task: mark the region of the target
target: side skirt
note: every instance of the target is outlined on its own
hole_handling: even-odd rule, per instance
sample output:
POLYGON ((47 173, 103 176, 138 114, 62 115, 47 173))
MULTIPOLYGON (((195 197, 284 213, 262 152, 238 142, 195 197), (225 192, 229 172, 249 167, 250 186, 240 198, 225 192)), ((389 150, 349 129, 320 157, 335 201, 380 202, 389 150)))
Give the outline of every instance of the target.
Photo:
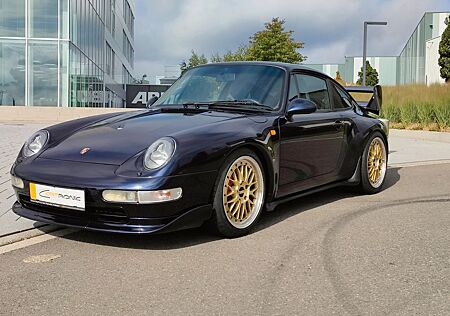
POLYGON ((360 158, 357 165, 356 169, 353 175, 350 179, 343 181, 336 182, 318 187, 289 196, 266 203, 266 208, 265 208, 267 212, 273 212, 279 205, 299 198, 331 189, 336 187, 347 186, 355 186, 360 183, 361 163, 361 158, 360 158))

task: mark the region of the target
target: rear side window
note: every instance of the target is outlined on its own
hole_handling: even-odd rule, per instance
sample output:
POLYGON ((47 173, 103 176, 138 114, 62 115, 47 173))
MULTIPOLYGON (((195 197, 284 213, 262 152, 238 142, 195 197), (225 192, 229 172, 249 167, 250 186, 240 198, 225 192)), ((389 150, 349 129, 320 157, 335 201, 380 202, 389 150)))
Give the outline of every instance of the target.
POLYGON ((351 99, 349 95, 341 88, 335 84, 331 82, 332 89, 331 93, 333 98, 334 106, 335 109, 346 109, 351 107, 352 105, 351 99))
POLYGON ((310 75, 302 74, 295 75, 297 80, 299 92, 299 97, 313 101, 317 106, 318 110, 331 110, 331 103, 326 80, 310 75))

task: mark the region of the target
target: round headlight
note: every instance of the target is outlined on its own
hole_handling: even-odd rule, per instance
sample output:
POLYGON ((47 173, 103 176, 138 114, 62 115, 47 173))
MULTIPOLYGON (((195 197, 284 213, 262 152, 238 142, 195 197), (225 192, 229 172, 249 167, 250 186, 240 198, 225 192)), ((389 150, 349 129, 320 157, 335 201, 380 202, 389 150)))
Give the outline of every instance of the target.
POLYGON ((167 137, 165 137, 158 140, 151 145, 148 149, 145 155, 144 160, 144 164, 147 169, 156 169, 162 167, 169 162, 172 157, 174 153, 176 148, 176 144, 174 139, 167 137))
POLYGON ((25 144, 23 150, 23 155, 28 158, 33 156, 39 153, 43 148, 46 144, 49 138, 49 134, 47 131, 43 130, 33 134, 33 135, 25 144))

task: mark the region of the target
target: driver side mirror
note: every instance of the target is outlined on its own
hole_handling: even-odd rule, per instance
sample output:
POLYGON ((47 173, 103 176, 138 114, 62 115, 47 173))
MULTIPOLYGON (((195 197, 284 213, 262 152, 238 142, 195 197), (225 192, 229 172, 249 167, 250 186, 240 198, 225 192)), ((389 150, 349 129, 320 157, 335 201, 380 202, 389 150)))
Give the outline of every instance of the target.
POLYGON ((292 117, 293 115, 302 114, 309 114, 313 113, 317 111, 317 107, 315 103, 309 100, 300 98, 294 100, 288 105, 288 109, 287 113, 288 117, 292 117))
POLYGON ((149 99, 146 105, 146 108, 150 108, 159 98, 155 96, 153 96, 153 97, 149 99))

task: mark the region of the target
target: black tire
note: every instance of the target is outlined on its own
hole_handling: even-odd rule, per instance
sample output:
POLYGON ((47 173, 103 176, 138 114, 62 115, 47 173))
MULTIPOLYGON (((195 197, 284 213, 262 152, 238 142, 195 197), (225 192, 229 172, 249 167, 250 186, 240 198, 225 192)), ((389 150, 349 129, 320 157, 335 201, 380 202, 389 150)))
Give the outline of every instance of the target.
MULTIPOLYGON (((362 155, 361 162, 361 179, 359 188, 362 193, 369 195, 379 193, 382 189, 386 179, 388 158, 388 147, 385 140, 384 136, 379 132, 374 132, 369 138, 366 144, 362 155), (383 164, 385 165, 379 167, 383 170, 380 171, 380 177, 376 177, 377 181, 371 180, 369 173, 369 155, 371 147, 375 142, 379 142, 378 144, 382 145, 383 153, 384 158, 383 164)), ((378 170, 378 168, 379 164, 376 166, 378 170)))
POLYGON ((208 224, 209 228, 213 230, 215 233, 228 238, 237 238, 248 234, 256 225, 263 211, 265 204, 266 191, 265 184, 265 176, 261 162, 257 155, 253 151, 246 149, 240 149, 233 153, 227 158, 219 172, 218 180, 217 180, 213 196, 213 204, 214 212, 212 217, 208 224), (258 168, 259 167, 262 180, 261 188, 262 186, 262 197, 260 197, 260 201, 262 201, 258 210, 255 206, 254 213, 245 225, 245 227, 235 227, 241 223, 231 224, 232 221, 227 214, 231 214, 226 211, 224 206, 226 197, 224 197, 224 187, 227 176, 233 166, 241 159, 248 159, 248 157, 252 158, 249 161, 256 163, 258 168))

